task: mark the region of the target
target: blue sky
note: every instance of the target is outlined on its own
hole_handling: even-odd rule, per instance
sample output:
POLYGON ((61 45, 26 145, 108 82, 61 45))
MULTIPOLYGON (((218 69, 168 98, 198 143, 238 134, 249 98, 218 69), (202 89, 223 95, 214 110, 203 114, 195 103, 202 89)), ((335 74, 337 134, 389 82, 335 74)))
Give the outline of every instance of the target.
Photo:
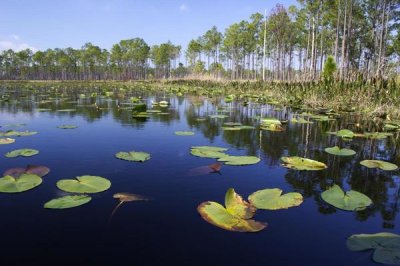
POLYGON ((150 45, 158 44, 169 40, 173 43, 181 45, 184 50, 189 41, 201 35, 214 25, 221 31, 231 24, 250 17, 255 12, 263 13, 267 8, 267 16, 274 6, 279 3, 287 7, 293 4, 297 4, 295 0, 286 1, 252 0, 180 0, 51 0, 0 0, 0 50, 9 49, 19 50, 27 48, 42 50, 49 48, 64 48, 68 47, 79 48, 86 42, 90 42, 103 48, 110 49, 114 43, 118 43, 120 40, 138 37, 142 38, 150 45))

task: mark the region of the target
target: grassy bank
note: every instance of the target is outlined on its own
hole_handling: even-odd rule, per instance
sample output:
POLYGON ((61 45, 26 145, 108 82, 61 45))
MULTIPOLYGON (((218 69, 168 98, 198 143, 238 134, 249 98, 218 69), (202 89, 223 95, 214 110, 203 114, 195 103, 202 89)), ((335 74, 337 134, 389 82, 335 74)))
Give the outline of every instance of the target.
POLYGON ((329 108, 339 111, 353 111, 362 112, 369 116, 384 116, 388 115, 393 118, 400 118, 400 84, 394 80, 386 81, 383 80, 368 82, 361 80, 349 83, 341 82, 294 82, 290 83, 280 82, 242 81, 224 81, 224 82, 200 80, 154 80, 150 81, 130 81, 126 82, 118 81, 0 81, 0 86, 4 88, 33 88, 37 87, 60 88, 76 88, 95 87, 103 90, 124 89, 133 89, 164 90, 183 95, 187 93, 207 95, 210 96, 221 95, 225 96, 230 95, 231 98, 245 100, 249 98, 256 98, 260 102, 273 102, 285 105, 310 107, 311 108, 329 108))

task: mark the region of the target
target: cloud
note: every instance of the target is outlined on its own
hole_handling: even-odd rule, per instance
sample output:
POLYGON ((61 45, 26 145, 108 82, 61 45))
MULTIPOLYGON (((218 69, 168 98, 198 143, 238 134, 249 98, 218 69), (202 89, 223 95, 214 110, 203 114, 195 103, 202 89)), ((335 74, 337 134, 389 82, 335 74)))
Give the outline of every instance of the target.
POLYGON ((6 38, 0 39, 0 51, 11 49, 14 51, 19 51, 27 49, 30 49, 35 52, 35 51, 39 50, 38 49, 22 41, 21 40, 20 36, 19 36, 15 34, 11 34, 10 36, 6 38))
POLYGON ((187 5, 183 4, 181 5, 180 5, 179 9, 181 12, 185 12, 189 10, 187 5))

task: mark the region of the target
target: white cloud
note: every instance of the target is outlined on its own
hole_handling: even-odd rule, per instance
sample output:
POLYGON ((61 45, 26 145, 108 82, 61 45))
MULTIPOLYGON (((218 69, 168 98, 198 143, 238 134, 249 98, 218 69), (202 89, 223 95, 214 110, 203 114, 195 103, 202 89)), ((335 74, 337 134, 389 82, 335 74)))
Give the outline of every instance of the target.
POLYGON ((17 34, 13 34, 6 38, 0 39, 0 51, 11 49, 15 51, 19 51, 24 50, 29 48, 30 49, 35 52, 35 51, 39 50, 38 49, 22 41, 21 40, 20 36, 16 35, 17 34))
POLYGON ((187 5, 183 4, 181 6, 180 4, 179 10, 182 12, 188 11, 189 10, 187 5))

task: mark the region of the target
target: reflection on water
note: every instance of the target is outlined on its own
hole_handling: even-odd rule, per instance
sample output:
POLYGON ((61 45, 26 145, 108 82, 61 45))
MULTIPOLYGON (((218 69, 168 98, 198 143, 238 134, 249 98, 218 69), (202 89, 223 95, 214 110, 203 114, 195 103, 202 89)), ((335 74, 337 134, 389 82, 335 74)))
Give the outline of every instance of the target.
MULTIPOLYGON (((355 138, 350 142, 326 133, 345 128, 358 132, 382 130, 382 121, 367 120, 361 114, 347 113, 342 114, 332 121, 316 121, 312 124, 302 124, 290 122, 293 117, 304 110, 253 103, 236 102, 225 104, 222 97, 209 98, 205 96, 193 95, 179 96, 169 95, 164 92, 149 93, 144 90, 126 90, 114 89, 113 93, 107 96, 99 88, 54 90, 47 88, 24 91, 2 89, 1 94, 9 97, 0 103, 1 118, 9 124, 15 114, 33 118, 44 114, 59 121, 70 120, 79 117, 89 124, 107 117, 127 128, 139 130, 151 125, 155 131, 160 130, 158 124, 177 130, 193 130, 204 139, 203 143, 214 144, 220 138, 226 145, 231 147, 232 154, 253 155, 262 158, 260 171, 267 171, 271 168, 279 168, 281 156, 301 156, 324 162, 328 165, 328 170, 320 171, 307 171, 285 170, 283 177, 287 185, 294 191, 300 192, 306 198, 315 201, 316 211, 324 215, 335 215, 339 211, 321 200, 320 193, 334 183, 339 185, 346 190, 353 189, 368 195, 374 202, 373 206, 365 210, 354 213, 354 219, 361 223, 372 217, 380 217, 381 227, 374 230, 396 229, 400 186, 398 172, 384 171, 362 167, 359 162, 365 159, 377 159, 392 162, 400 166, 398 134, 382 139, 355 138), (239 122, 245 125, 258 126, 261 117, 272 117, 290 121, 283 125, 285 131, 279 132, 263 131, 258 128, 251 130, 229 131, 221 129, 224 122, 239 122), (136 118, 132 117, 133 97, 142 99, 149 109, 159 110, 149 114, 149 118, 136 118), (355 156, 341 157, 328 154, 323 149, 337 145, 358 151, 355 156), (152 102, 163 100, 170 102, 168 107, 152 106, 152 102), (209 117, 217 114, 226 115, 225 119, 209 117)), ((211 172, 218 172, 213 178, 225 175, 225 168, 221 171, 211 171, 209 166, 199 163, 198 167, 184 171, 194 178, 200 175, 207 175, 211 172)), ((220 192, 222 196, 225 190, 221 188, 220 192)), ((9 130, 6 126, 1 130, 9 130)))

